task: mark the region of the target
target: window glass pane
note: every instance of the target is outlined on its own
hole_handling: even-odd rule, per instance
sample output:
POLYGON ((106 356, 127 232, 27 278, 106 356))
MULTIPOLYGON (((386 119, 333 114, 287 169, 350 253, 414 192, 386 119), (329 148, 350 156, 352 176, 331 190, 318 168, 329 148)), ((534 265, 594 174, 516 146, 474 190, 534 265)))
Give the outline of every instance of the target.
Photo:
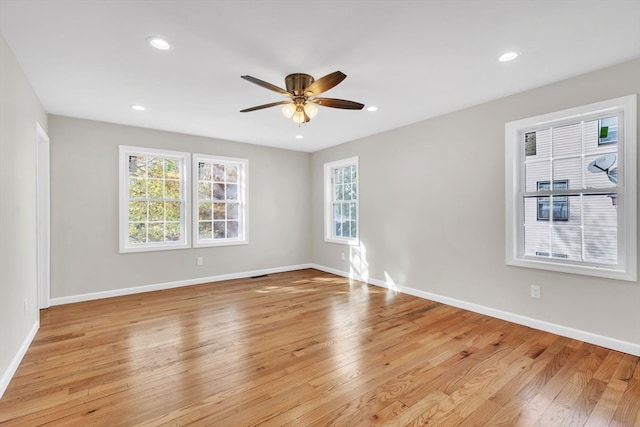
POLYGON ((564 197, 560 196, 554 196, 554 204, 563 202, 568 203, 568 223, 572 225, 581 224, 582 219, 582 198, 578 195, 574 196, 568 196, 564 197))
POLYGON ((213 236, 215 239, 222 238, 226 238, 226 222, 224 221, 214 221, 213 236))
POLYGON ((617 194, 614 193, 610 195, 585 195, 583 199, 584 201, 584 223, 586 227, 600 226, 601 227, 610 227, 615 230, 617 223, 617 205, 616 200, 617 194))
POLYGON ((231 182, 233 183, 238 182, 238 167, 234 165, 235 166, 227 166, 226 169, 226 176, 227 182, 231 182))
POLYGON ((581 261, 582 257, 581 228, 579 227, 568 225, 558 225, 561 223, 556 223, 555 227, 551 227, 551 248, 553 256, 571 260, 581 261))
POLYGON ((181 202, 165 202, 165 216, 167 221, 180 221, 181 217, 181 202))
POLYGON ((227 184, 226 187, 226 199, 229 200, 237 200, 238 198, 238 185, 236 184, 227 184))
POLYGON ((211 165, 208 163, 203 162, 199 162, 198 165, 198 179, 201 180, 211 180, 211 165))
POLYGON ((164 223, 153 222, 155 223, 149 223, 148 228, 148 242, 164 242, 164 223))
POLYGON ((165 219, 164 216, 164 202, 149 202, 149 220, 152 221, 162 221, 165 219))
POLYGON ((146 197, 146 180, 134 177, 129 180, 129 198, 142 198, 146 197))
POLYGON ((524 224, 527 225, 532 224, 536 224, 538 220, 538 204, 540 198, 536 197, 526 197, 523 202, 524 204, 524 224))
POLYGON ((237 221, 228 221, 227 224, 227 238, 237 238, 238 236, 239 222, 237 221))
POLYGON ((214 164, 213 163, 212 168, 213 181, 218 182, 224 182, 225 180, 225 166, 222 164, 214 164))
POLYGON ((136 222, 129 222, 129 242, 132 244, 139 244, 146 243, 146 236, 147 232, 146 223, 136 222))
POLYGON ((179 161, 174 159, 165 159, 164 165, 165 167, 165 178, 170 179, 180 179, 180 174, 179 161))
POLYGON ((606 264, 617 264, 617 246, 618 246, 616 229, 601 227, 585 227, 584 231, 585 261, 606 264))
POLYGON ((568 158, 553 161, 553 174, 554 182, 563 181, 568 184, 562 189, 579 189, 583 188, 582 181, 582 161, 581 157, 576 157, 572 158, 568 158))
POLYGON ((350 206, 350 214, 349 216, 350 220, 355 221, 357 220, 357 207, 355 203, 350 203, 349 208, 350 206))
POLYGON ((343 188, 343 193, 344 191, 343 198, 345 200, 351 200, 352 198, 352 187, 350 183, 349 184, 345 184, 343 188))
POLYGON ((526 225, 524 231, 524 255, 529 256, 535 256, 540 253, 550 253, 550 228, 547 224, 543 225, 538 225, 532 224, 530 225, 526 225))
POLYGON ((603 154, 585 156, 585 184, 587 188, 591 187, 596 188, 606 188, 615 187, 617 184, 618 157, 616 151, 603 154))
POLYGON ((169 241, 179 241, 180 239, 181 233, 180 228, 180 222, 167 222, 166 225, 166 240, 169 241))
POLYGON ((214 200, 224 200, 225 198, 225 188, 224 184, 218 183, 214 183, 212 186, 212 196, 214 200))
POLYGON ((335 186, 335 190, 334 194, 335 194, 334 200, 339 201, 343 200, 344 198, 344 187, 342 184, 338 184, 336 185, 335 186))
POLYGON ((553 158, 564 156, 574 156, 582 154, 582 127, 581 123, 578 123, 570 125, 553 128, 552 147, 553 158))
POLYGON ((617 136, 618 122, 617 117, 614 116, 600 119, 598 125, 598 141, 600 145, 605 144, 611 144, 617 142, 617 136))
POLYGON ((162 158, 153 157, 149 159, 147 164, 148 178, 164 178, 164 163, 162 158))
POLYGON ((209 221, 203 221, 198 223, 199 229, 199 238, 202 239, 212 239, 212 223, 209 221))
POLYGON ((342 205, 339 203, 335 203, 334 206, 333 213, 334 211, 333 220, 334 224, 335 236, 341 237, 342 235, 342 205))
POLYGON ((226 219, 226 203, 221 203, 215 202, 217 203, 213 203, 213 219, 216 220, 226 219))
POLYGON ((198 214, 199 220, 211 220, 212 218, 212 203, 206 202, 200 202, 199 205, 199 216, 198 214))
POLYGON ((147 220, 147 201, 129 201, 129 222, 138 222, 143 221, 143 222, 147 220))
POLYGON ((601 150, 602 148, 599 143, 598 132, 598 120, 592 120, 584 123, 583 133, 585 153, 591 153, 598 150, 601 150))
POLYGON ((164 184, 163 180, 157 179, 148 179, 148 197, 151 199, 162 199, 164 195, 164 184))
POLYGON ((212 197, 211 183, 207 182, 199 182, 198 185, 198 199, 203 200, 210 200, 212 197))
POLYGON ((227 203, 227 219, 232 219, 237 220, 239 217, 239 204, 237 203, 227 203))
POLYGON ((534 131, 525 133, 523 140, 525 157, 527 161, 541 159, 549 159, 551 154, 551 133, 549 129, 544 130, 534 131))
POLYGON ((168 199, 180 199, 180 181, 178 180, 168 180, 166 181, 165 182, 165 198, 168 199))
POLYGON ((525 191, 529 192, 538 191, 538 182, 545 181, 549 181, 550 177, 550 165, 548 161, 543 161, 541 162, 536 162, 526 163, 525 168, 525 191))

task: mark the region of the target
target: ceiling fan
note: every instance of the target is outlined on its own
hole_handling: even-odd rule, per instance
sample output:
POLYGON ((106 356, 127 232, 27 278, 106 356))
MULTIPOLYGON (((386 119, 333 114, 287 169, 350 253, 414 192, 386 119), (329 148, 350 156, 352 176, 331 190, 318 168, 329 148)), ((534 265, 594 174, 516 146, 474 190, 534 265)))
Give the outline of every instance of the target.
POLYGON ((300 73, 291 74, 285 77, 285 84, 286 90, 257 78, 246 75, 241 76, 243 79, 270 90, 280 93, 290 99, 244 109, 239 112, 248 112, 276 106, 283 105, 283 114, 298 124, 309 122, 318 112, 316 105, 340 109, 361 110, 365 105, 352 101, 332 98, 318 97, 318 95, 331 89, 344 80, 347 76, 338 70, 317 80, 308 74, 300 73))

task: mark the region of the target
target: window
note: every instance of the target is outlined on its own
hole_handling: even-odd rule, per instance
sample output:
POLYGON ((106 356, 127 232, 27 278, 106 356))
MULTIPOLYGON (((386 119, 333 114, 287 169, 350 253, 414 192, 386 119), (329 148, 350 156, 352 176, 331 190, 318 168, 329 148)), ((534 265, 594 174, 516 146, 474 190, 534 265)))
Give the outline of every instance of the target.
POLYGON ((325 208, 325 241, 350 244, 357 243, 359 230, 358 221, 358 158, 356 157, 335 162, 324 164, 325 208))
POLYGON ((187 173, 189 166, 189 153, 125 146, 119 146, 120 202, 120 252, 129 252, 174 249, 189 247, 187 232, 189 227, 188 220, 189 193, 187 189, 187 173))
POLYGON ((517 121, 506 124, 506 264, 635 281, 637 276, 636 151, 636 96, 632 95, 572 109, 517 121))
POLYGON ((194 166, 193 177, 194 195, 196 202, 194 209, 194 247, 242 244, 247 243, 246 219, 247 215, 246 197, 247 191, 247 175, 248 161, 244 159, 217 157, 201 154, 194 154, 194 166))

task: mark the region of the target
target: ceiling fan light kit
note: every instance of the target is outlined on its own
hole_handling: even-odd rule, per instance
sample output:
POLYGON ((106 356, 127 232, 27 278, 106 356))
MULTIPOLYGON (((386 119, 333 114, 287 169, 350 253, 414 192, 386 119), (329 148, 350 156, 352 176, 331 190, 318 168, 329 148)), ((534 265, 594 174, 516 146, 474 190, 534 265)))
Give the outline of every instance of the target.
POLYGON ((341 109, 361 110, 365 105, 354 101, 331 98, 317 97, 320 93, 325 92, 334 87, 347 77, 344 73, 337 71, 316 80, 309 74, 301 73, 291 74, 285 77, 285 84, 286 90, 274 85, 256 78, 246 75, 240 76, 244 79, 265 88, 279 93, 289 98, 288 100, 271 103, 245 109, 240 112, 248 112, 280 105, 283 105, 282 110, 285 117, 290 118, 296 123, 300 124, 308 122, 318 114, 318 109, 316 105, 341 109))

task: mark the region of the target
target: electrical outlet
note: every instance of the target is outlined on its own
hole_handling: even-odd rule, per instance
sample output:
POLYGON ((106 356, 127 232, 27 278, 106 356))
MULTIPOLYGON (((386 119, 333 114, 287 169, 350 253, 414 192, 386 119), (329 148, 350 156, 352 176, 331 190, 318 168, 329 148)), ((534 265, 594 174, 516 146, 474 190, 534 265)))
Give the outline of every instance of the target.
POLYGON ((28 308, 28 300, 26 299, 25 298, 23 302, 24 310, 24 314, 27 314, 28 308))
POLYGON ((197 257, 196 264, 198 266, 202 266, 203 264, 203 257, 197 257))
POLYGON ((540 299, 541 297, 541 287, 537 285, 531 285, 530 290, 530 296, 533 298, 540 299))
POLYGON ((346 257, 344 252, 342 252, 341 255, 341 260, 344 261, 346 260, 346 257))

